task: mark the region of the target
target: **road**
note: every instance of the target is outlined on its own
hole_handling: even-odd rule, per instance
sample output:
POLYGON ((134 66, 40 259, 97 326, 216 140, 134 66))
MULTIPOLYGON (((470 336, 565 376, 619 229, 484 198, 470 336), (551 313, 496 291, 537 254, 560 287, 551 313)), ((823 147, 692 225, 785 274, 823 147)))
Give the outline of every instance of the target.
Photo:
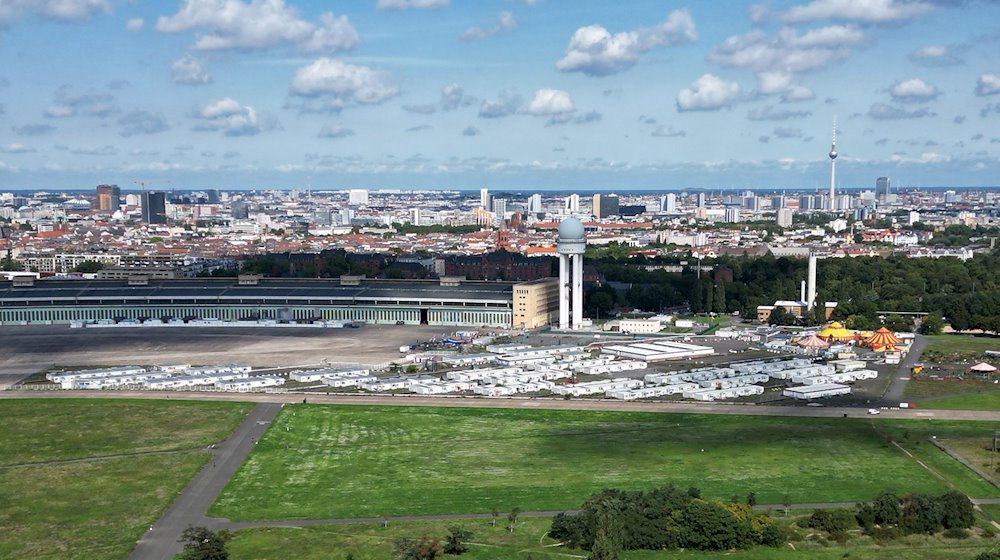
POLYGON ((179 541, 182 532, 189 526, 206 524, 206 517, 208 510, 230 479, 236 472, 282 407, 281 403, 262 403, 255 406, 231 436, 211 449, 212 458, 201 471, 197 474, 168 508, 163 515, 140 540, 130 556, 129 560, 172 560, 183 548, 179 541))
POLYGON ((910 349, 900 364, 897 372, 893 378, 891 383, 883 398, 883 402, 890 403, 898 403, 904 401, 904 393, 907 381, 910 379, 912 366, 918 362, 927 343, 926 337, 918 334, 915 337, 910 349))
POLYGON ((562 410, 587 410, 641 412, 717 414, 759 416, 879 418, 899 419, 1000 421, 1000 411, 893 409, 884 409, 879 416, 869 416, 865 407, 772 406, 748 404, 627 402, 607 399, 503 398, 459 397, 381 396, 360 395, 356 396, 292 393, 165 392, 145 391, 57 391, 0 391, 0 399, 41 398, 119 398, 227 401, 268 403, 299 403, 306 399, 313 404, 352 405, 414 406, 474 408, 528 408, 562 410))

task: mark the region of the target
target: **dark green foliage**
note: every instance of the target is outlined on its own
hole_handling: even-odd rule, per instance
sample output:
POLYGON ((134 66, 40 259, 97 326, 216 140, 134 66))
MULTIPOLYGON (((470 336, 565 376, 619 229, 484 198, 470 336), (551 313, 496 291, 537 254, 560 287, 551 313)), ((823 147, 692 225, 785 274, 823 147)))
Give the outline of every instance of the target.
POLYGON ((82 262, 72 269, 72 272, 85 273, 96 273, 104 268, 104 264, 98 261, 88 260, 82 262))
POLYGON ((945 530, 943 534, 944 538, 960 540, 966 539, 971 535, 966 529, 958 528, 951 528, 945 530))
POLYGON ((883 491, 871 502, 858 505, 858 512, 856 515, 857 523, 867 530, 874 526, 893 526, 898 525, 901 512, 901 503, 898 497, 890 492, 883 491))
POLYGON ((954 490, 948 492, 937 498, 942 514, 941 521, 942 525, 945 529, 966 528, 972 527, 975 522, 974 506, 966 496, 959 492, 954 490))
POLYGON ((833 535, 845 534, 850 529, 856 526, 855 516, 851 511, 844 509, 838 509, 836 510, 816 510, 810 517, 807 523, 808 527, 821 530, 833 535))
POLYGON ((670 485, 647 492, 635 491, 605 490, 591 497, 582 507, 579 514, 559 514, 553 520, 549 535, 571 547, 592 550, 592 558, 614 558, 618 556, 608 556, 613 550, 655 550, 681 548, 704 550, 725 550, 737 548, 748 548, 758 544, 778 547, 786 540, 784 532, 773 526, 766 515, 756 515, 746 503, 724 504, 720 502, 700 500, 698 489, 692 488, 685 492, 670 485))
POLYGON ((921 533, 930 534, 941 530, 944 513, 940 503, 935 497, 925 494, 913 494, 904 500, 899 527, 906 533, 911 534, 921 533))
POLYGON ((181 560, 226 560, 230 557, 225 545, 229 537, 228 532, 214 532, 204 527, 199 527, 186 528, 181 536, 180 541, 184 543, 184 547, 180 556, 181 560))
POLYGON ((417 539, 407 537, 396 539, 393 543, 394 558, 397 560, 434 560, 443 556, 443 551, 439 541, 435 539, 429 539, 423 536, 417 539))
POLYGON ((983 552, 977 555, 974 560, 1000 560, 1000 551, 994 551, 989 551, 983 552))
POLYGON ((903 534, 932 534, 942 529, 955 530, 952 535, 958 535, 958 531, 972 527, 975 522, 974 506, 967 497, 958 491, 951 491, 939 496, 933 496, 925 494, 914 494, 901 500, 892 493, 882 492, 871 502, 858 504, 855 517, 858 524, 877 541, 883 542, 897 538, 903 534))
POLYGON ((930 311, 921 324, 921 333, 928 335, 941 335, 944 325, 943 319, 940 311, 930 311))
POLYGON ((468 550, 466 543, 473 536, 471 532, 459 526, 452 526, 448 528, 449 533, 446 538, 443 550, 446 554, 460 555, 464 553, 468 550))

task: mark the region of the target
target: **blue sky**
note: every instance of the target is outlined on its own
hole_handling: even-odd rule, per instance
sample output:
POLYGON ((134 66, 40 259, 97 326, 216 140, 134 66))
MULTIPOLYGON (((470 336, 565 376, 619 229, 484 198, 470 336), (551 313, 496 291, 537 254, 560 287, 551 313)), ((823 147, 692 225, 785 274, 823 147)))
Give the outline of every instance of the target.
POLYGON ((86 188, 109 181, 127 187, 140 180, 164 188, 292 188, 311 182, 314 189, 347 187, 553 189, 811 188, 828 184, 830 135, 835 115, 838 123, 838 181, 845 188, 872 186, 877 175, 889 175, 896 185, 999 185, 1000 177, 1000 3, 983 0, 777 0, 765 3, 554 0, 209 0, 155 1, 96 0, 0 0, 0 188, 86 188))

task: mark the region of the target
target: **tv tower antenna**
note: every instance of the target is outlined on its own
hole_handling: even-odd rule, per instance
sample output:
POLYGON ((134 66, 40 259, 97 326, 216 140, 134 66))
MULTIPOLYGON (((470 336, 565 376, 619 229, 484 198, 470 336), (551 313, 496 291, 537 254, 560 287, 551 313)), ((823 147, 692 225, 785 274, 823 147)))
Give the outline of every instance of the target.
POLYGON ((838 155, 836 148, 836 134, 837 130, 836 123, 836 115, 834 115, 833 120, 832 141, 829 156, 831 163, 830 189, 829 194, 829 209, 832 211, 836 209, 835 198, 835 187, 836 159, 838 155))

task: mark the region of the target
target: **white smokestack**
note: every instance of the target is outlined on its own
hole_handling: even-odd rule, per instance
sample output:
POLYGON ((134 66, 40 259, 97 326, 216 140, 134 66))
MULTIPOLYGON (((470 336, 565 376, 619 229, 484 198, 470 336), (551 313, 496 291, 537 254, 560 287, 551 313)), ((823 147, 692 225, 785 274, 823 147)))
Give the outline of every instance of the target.
POLYGON ((800 296, 800 302, 805 302, 806 300, 806 281, 802 279, 801 283, 800 296))
POLYGON ((814 307, 816 298, 816 285, 817 263, 817 256, 810 254, 809 258, 808 275, 807 309, 810 310, 814 307))

